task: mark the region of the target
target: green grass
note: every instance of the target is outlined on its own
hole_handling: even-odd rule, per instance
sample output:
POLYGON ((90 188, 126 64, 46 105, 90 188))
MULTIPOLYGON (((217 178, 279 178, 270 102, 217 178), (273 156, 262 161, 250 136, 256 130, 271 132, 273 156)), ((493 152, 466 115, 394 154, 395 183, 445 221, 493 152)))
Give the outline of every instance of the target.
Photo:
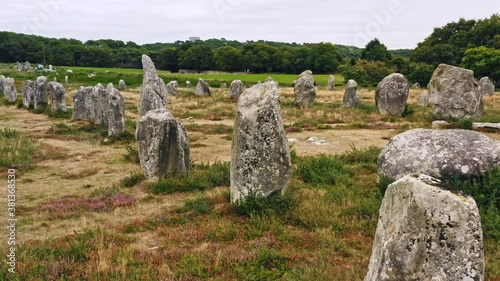
POLYGON ((20 168, 32 166, 32 160, 38 150, 38 143, 35 141, 18 133, 17 131, 12 129, 7 128, 0 131, 0 167, 11 168, 20 168))

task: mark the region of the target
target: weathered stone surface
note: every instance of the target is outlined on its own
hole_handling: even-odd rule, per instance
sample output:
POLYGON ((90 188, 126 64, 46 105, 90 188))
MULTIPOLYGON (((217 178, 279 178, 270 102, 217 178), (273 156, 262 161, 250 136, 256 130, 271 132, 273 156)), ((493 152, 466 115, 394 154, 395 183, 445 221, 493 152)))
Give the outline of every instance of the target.
POLYGON ((244 200, 250 193, 259 196, 268 196, 275 192, 284 192, 291 176, 291 162, 289 146, 283 127, 280 109, 279 92, 276 83, 271 81, 263 84, 259 84, 249 89, 245 90, 239 98, 234 128, 235 128, 231 153, 231 201, 244 200))
POLYGON ((437 120, 432 122, 432 129, 444 129, 450 126, 450 123, 446 121, 442 120, 437 120))
POLYGON ((124 100, 122 96, 118 90, 113 88, 109 93, 108 100, 108 110, 107 115, 108 121, 108 134, 109 136, 121 134, 125 129, 125 121, 124 114, 125 116, 124 107, 124 100))
POLYGON ((241 80, 233 80, 230 86, 230 98, 233 99, 238 99, 240 96, 244 91, 245 90, 244 85, 241 80))
POLYGON ((211 93, 209 85, 204 79, 200 78, 199 77, 199 81, 195 89, 195 95, 211 95, 211 93))
POLYGON ((144 73, 143 83, 140 90, 141 95, 141 99, 139 107, 139 112, 140 116, 144 116, 148 111, 157 109, 162 108, 167 108, 167 91, 166 86, 164 82, 158 75, 156 69, 152 60, 148 56, 144 55, 142 57, 142 61, 144 73))
POLYGON ((316 94, 315 83, 312 73, 309 69, 300 74, 294 86, 295 100, 297 106, 306 107, 314 104, 316 98, 316 94))
POLYGON ((412 87, 414 89, 420 89, 421 87, 419 83, 417 82, 413 84, 412 87))
POLYGON ((267 82, 274 81, 272 77, 269 76, 267 77, 265 82, 267 82))
POLYGON ((495 129, 500 130, 500 123, 481 123, 475 122, 472 124, 472 128, 476 130, 477 129, 485 128, 488 129, 495 129))
POLYGON ((69 77, 67 76, 65 76, 65 84, 68 84, 69 82, 69 77))
POLYGON ((140 120, 137 126, 136 138, 139 148, 139 155, 142 169, 145 176, 149 179, 160 179, 170 175, 175 176, 181 176, 189 173, 190 163, 190 154, 189 141, 185 130, 182 124, 177 121, 165 108, 160 108, 146 113, 140 120))
POLYGON ((47 86, 47 91, 49 99, 51 103, 51 109, 55 111, 62 111, 66 112, 67 110, 65 91, 65 90, 64 86, 60 83, 56 82, 49 82, 47 86))
POLYGON ((419 97, 418 104, 419 106, 423 107, 427 107, 429 103, 429 93, 426 89, 425 91, 423 91, 419 97))
POLYGON ((461 68, 444 64, 440 64, 434 72, 428 86, 430 97, 429 102, 434 109, 435 113, 439 118, 472 119, 477 119, 481 117, 484 109, 483 96, 478 90, 477 83, 471 70, 461 68))
POLYGON ((81 87, 77 92, 73 94, 73 100, 74 106, 73 111, 72 120, 87 120, 94 119, 95 111, 93 103, 92 94, 94 87, 81 87))
POLYGON ((18 95, 17 90, 15 86, 15 82, 13 78, 5 78, 3 84, 3 89, 4 95, 7 100, 7 101, 11 102, 11 103, 16 101, 18 95))
POLYGON ((47 77, 43 76, 41 76, 37 78, 36 83, 36 89, 34 95, 34 108, 36 109, 46 107, 48 104, 48 100, 47 89, 48 81, 47 77))
POLYGON ((369 270, 364 281, 439 280, 456 280, 483 281, 485 268, 483 236, 480 217, 476 203, 472 197, 459 195, 429 183, 425 176, 420 180, 411 176, 407 176, 389 186, 385 194, 379 213, 379 219, 369 265, 369 270))
POLYGON ((225 89, 227 88, 227 84, 225 83, 221 83, 220 88, 225 89))
POLYGON ((335 90, 335 79, 334 75, 330 75, 329 77, 327 89, 330 90, 335 90))
POLYGON ((6 77, 2 75, 0 75, 0 96, 4 95, 3 94, 3 90, 5 79, 6 77))
POLYGON ((352 79, 348 81, 343 99, 342 107, 347 108, 355 108, 361 105, 361 100, 356 91, 357 91, 357 82, 356 82, 352 79))
POLYGON ((167 90, 167 94, 170 95, 171 95, 175 96, 177 91, 178 86, 178 82, 176 81, 173 81, 169 82, 166 86, 167 90))
POLYGON ((108 84, 106 88, 106 91, 109 93, 111 93, 114 88, 113 82, 112 84, 111 82, 109 83, 108 84))
POLYGON ((398 179, 408 174, 421 173, 440 179, 445 177, 465 175, 479 175, 487 169, 500 165, 500 141, 493 140, 477 132, 466 130, 444 130, 414 129, 398 135, 392 138, 389 143, 381 152, 378 158, 378 168, 380 173, 392 179, 398 179))
POLYGON ((108 123, 108 119, 107 115, 109 111, 109 94, 103 85, 99 84, 93 88, 91 96, 92 103, 91 105, 94 110, 94 114, 88 120, 94 124, 106 126, 108 123))
POLYGON ((380 114, 393 116, 400 117, 403 115, 406 105, 409 93, 409 85, 407 80, 402 74, 394 73, 384 78, 377 86, 375 96, 376 104, 379 110, 380 114))
POLYGON ((479 80, 478 85, 478 91, 484 96, 490 96, 494 94, 495 90, 495 86, 492 82, 488 77, 483 77, 479 80))
POLYGON ((190 88, 191 86, 192 88, 192 85, 190 81, 186 81, 186 87, 190 88))
POLYGON ((23 84, 22 89, 23 105, 27 108, 29 109, 34 108, 34 101, 36 88, 36 84, 35 82, 30 80, 26 80, 23 84))
POLYGON ((126 90, 127 88, 125 81, 122 79, 120 79, 119 82, 119 90, 122 91, 126 90))

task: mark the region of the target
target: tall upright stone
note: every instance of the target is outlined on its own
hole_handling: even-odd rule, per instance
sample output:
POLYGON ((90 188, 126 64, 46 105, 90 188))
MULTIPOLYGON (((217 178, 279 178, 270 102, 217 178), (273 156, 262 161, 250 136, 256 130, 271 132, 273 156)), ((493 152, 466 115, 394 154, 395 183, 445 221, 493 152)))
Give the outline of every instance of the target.
POLYGON ((480 216, 476 203, 472 197, 452 192, 440 187, 435 180, 426 176, 415 177, 406 176, 387 188, 379 213, 379 219, 368 270, 365 281, 437 280, 459 280, 480 281, 484 280, 485 266, 483 236, 480 216))
POLYGON ((22 92, 23 104, 26 108, 31 109, 35 108, 34 107, 34 101, 36 88, 36 84, 35 82, 30 80, 26 80, 23 84, 22 88, 22 92))
POLYGON ((113 83, 110 82, 110 84, 109 82, 106 88, 106 90, 110 95, 112 91, 112 90, 116 88, 114 87, 113 83))
POLYGON ((335 79, 334 75, 330 75, 329 77, 327 89, 330 90, 335 90, 335 79))
POLYGON ((191 82, 189 80, 185 82, 187 88, 191 88, 192 86, 191 82))
POLYGON ((361 104, 361 100, 357 93, 357 82, 352 79, 348 81, 345 91, 343 99, 342 107, 347 108, 355 108, 360 106, 361 104))
POLYGON ((107 115, 109 111, 109 92, 105 89, 103 85, 99 84, 97 86, 93 87, 91 95, 92 105, 94 110, 94 114, 92 116, 89 121, 95 124, 104 126, 108 125, 108 119, 107 115))
POLYGON ((427 107, 429 103, 429 92, 426 90, 425 90, 419 95, 418 105, 422 107, 427 107))
POLYGON ((122 91, 126 90, 127 88, 125 81, 122 79, 120 79, 119 82, 119 90, 122 91))
POLYGON ((3 90, 5 97, 8 101, 12 103, 16 101, 18 95, 17 90, 15 86, 15 82, 13 78, 5 78, 3 84, 3 90))
POLYGON ((169 82, 166 86, 168 96, 169 95, 177 96, 176 95, 176 94, 178 87, 178 82, 174 80, 174 81, 169 82))
POLYGON ((107 120, 108 126, 108 135, 110 136, 114 135, 118 135, 124 132, 125 128, 125 120, 124 115, 125 117, 124 106, 124 100, 122 96, 118 90, 113 88, 109 91, 108 102, 109 102, 107 115, 108 121, 107 120))
POLYGON ((4 88, 3 90, 4 84, 6 77, 2 75, 0 75, 0 96, 4 95, 3 94, 4 88))
POLYGON ((73 111, 72 120, 95 120, 95 115, 96 109, 95 111, 92 95, 94 87, 81 87, 73 96, 73 102, 74 106, 73 111))
POLYGON ((65 84, 68 84, 69 82, 69 77, 67 76, 65 76, 65 84))
POLYGON ((403 114, 406 106, 409 93, 409 84, 407 79, 401 74, 397 73, 393 73, 386 77, 379 83, 377 87, 375 96, 376 104, 379 110, 380 114, 401 117, 403 114))
POLYGON ((61 111, 66 112, 67 110, 65 91, 65 90, 64 86, 60 83, 56 82, 49 82, 47 86, 47 91, 48 95, 51 105, 51 109, 55 111, 61 111))
POLYGON ((230 97, 231 99, 235 99, 237 100, 244 91, 244 85, 241 80, 233 80, 230 86, 230 97))
POLYGON ((48 81, 47 77, 43 76, 41 76, 37 78, 36 83, 36 89, 34 95, 34 108, 36 109, 46 107, 48 104, 48 100, 47 89, 48 81))
POLYGON ((200 78, 199 79, 198 83, 195 89, 195 95, 211 95, 211 93, 209 85, 204 79, 200 78))
POLYGON ((297 106, 306 107, 314 104, 316 97, 316 91, 315 87, 316 85, 313 76, 312 71, 307 70, 300 74, 294 86, 295 100, 297 106))
POLYGON ((289 146, 282 123, 278 86, 272 81, 256 85, 249 89, 245 90, 239 98, 234 128, 234 134, 231 152, 231 166, 230 170, 231 188, 231 201, 235 202, 244 199, 251 194, 258 196, 268 196, 276 192, 284 193, 291 175, 291 162, 289 146))
POLYGON ((145 115, 141 117, 137 126, 136 137, 139 149, 139 156, 142 169, 147 179, 161 179, 170 176, 182 176, 188 173, 190 168, 190 154, 189 141, 184 126, 174 118, 166 108, 159 108, 159 109, 148 111, 145 115))
POLYGON ((141 94, 141 99, 139 108, 139 112, 140 116, 144 116, 148 111, 163 108, 167 108, 167 91, 166 86, 164 82, 158 75, 156 69, 152 60, 146 55, 142 55, 142 61, 144 73, 143 83, 140 90, 141 94))
POLYGON ((478 91, 484 96, 491 96, 494 94, 495 90, 495 86, 492 82, 488 77, 483 77, 479 80, 478 85, 478 91))
POLYGON ((473 74, 473 71, 445 64, 440 64, 434 72, 428 86, 430 97, 429 102, 433 108, 436 115, 440 118, 471 119, 479 119, 483 114, 484 108, 483 95, 478 90, 478 86, 473 74))

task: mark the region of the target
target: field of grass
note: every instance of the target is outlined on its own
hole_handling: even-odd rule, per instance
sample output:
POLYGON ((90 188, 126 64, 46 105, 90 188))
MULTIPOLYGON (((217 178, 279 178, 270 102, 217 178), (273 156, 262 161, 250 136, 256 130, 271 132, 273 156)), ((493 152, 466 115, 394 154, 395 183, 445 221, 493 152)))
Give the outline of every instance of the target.
MULTIPOLYGON (((390 137, 406 130, 419 127, 429 128, 435 117, 430 109, 415 106, 420 92, 412 89, 405 117, 398 118, 381 116, 374 105, 374 91, 360 93, 363 105, 356 109, 340 108, 343 91, 328 91, 320 87, 316 104, 308 108, 296 108, 292 88, 280 87, 282 115, 287 136, 300 140, 292 145, 293 176, 285 195, 266 198, 252 197, 244 203, 233 205, 229 201, 229 158, 236 102, 229 99, 228 89, 215 89, 210 97, 194 97, 192 88, 182 88, 182 77, 194 82, 199 75, 181 75, 178 96, 169 98, 169 109, 185 126, 189 136, 193 163, 191 175, 181 178, 170 178, 158 182, 145 180, 141 172, 134 135, 138 115, 139 91, 135 88, 122 92, 126 103, 126 133, 109 139, 106 129, 80 121, 72 122, 69 114, 47 111, 29 111, 0 101, 0 181, 5 177, 5 167, 18 167, 19 209, 17 275, 7 274, 7 263, 0 264, 0 280, 336 280, 363 280, 367 270, 383 192, 389 181, 385 178, 377 185, 377 156, 390 137), (324 146, 308 144, 303 140, 313 136, 323 138, 330 143, 324 146)), ((499 170, 492 170, 484 179, 469 179, 456 185, 476 195, 484 225, 488 281, 500 281, 500 217, 495 199, 498 194, 499 170)), ((90 79, 87 75, 92 69, 72 68, 75 75, 68 88, 70 93, 83 84, 90 85, 130 79, 139 87, 143 71, 126 69, 94 69, 96 76, 90 79)), ((271 76, 283 86, 295 79, 295 75, 251 75, 206 75, 216 82, 234 79, 248 79, 250 84, 271 76)), ((486 98, 483 121, 500 122, 500 95, 486 98)), ((500 140, 500 132, 486 132, 489 137, 500 140)), ((1 239, 0 252, 6 254, 6 239, 1 239)), ((452 127, 469 127, 466 123, 453 121, 452 127)), ((18 83, 32 74, 18 73, 18 83)), ((70 94, 67 98, 68 106, 73 107, 70 94)), ((0 237, 7 235, 3 227, 0 237)), ((164 78, 171 74, 160 72, 164 78)))

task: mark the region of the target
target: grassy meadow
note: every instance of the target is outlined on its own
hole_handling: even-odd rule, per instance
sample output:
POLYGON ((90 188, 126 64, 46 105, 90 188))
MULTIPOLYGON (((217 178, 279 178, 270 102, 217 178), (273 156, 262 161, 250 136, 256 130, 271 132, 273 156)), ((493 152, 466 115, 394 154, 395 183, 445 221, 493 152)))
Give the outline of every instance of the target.
MULTIPOLYGON (((139 87, 142 81, 142 70, 71 68, 74 73, 66 87, 68 108, 73 106, 72 95, 79 87, 125 80, 130 88, 121 92, 125 99, 126 131, 119 136, 107 137, 107 129, 80 121, 70 121, 71 113, 52 112, 48 110, 30 111, 20 106, 21 100, 10 105, 0 96, 0 181, 7 179, 7 168, 16 166, 18 195, 17 258, 16 275, 9 274, 5 261, 0 266, 0 280, 325 280, 363 280, 367 270, 384 190, 390 181, 383 179, 378 183, 377 156, 393 135, 414 128, 430 128, 435 117, 431 109, 416 106, 421 90, 411 90, 406 113, 400 118, 381 116, 374 105, 374 90, 359 90, 363 106, 356 109, 340 108, 344 90, 326 91, 327 74, 314 76, 319 85, 316 104, 308 108, 296 108, 293 89, 289 87, 297 75, 212 74, 208 75, 181 75, 159 72, 165 81, 177 79, 181 87, 176 96, 169 97, 169 111, 186 126, 191 146, 192 170, 189 176, 149 182, 143 178, 134 137, 138 117, 139 87), (230 99, 228 89, 213 88, 212 97, 193 96, 194 88, 184 88, 183 80, 190 80, 194 86, 197 77, 204 77, 213 86, 239 79, 249 86, 269 76, 280 83, 281 109, 287 138, 297 140, 291 144, 293 176, 284 196, 272 196, 266 199, 252 197, 244 203, 229 204, 229 162, 236 102, 230 99), (327 140, 325 145, 310 144, 305 140, 311 137, 327 140), (90 71, 97 76, 88 78, 90 71)), ((484 179, 465 179, 459 184, 479 197, 485 240, 487 281, 500 281, 500 226, 499 202, 484 198, 498 198, 500 171, 492 169, 484 179)), ((500 122, 500 97, 499 93, 485 99, 485 122, 500 122)), ((19 93, 23 79, 34 79, 37 75, 0 70, 0 74, 16 78, 19 93)), ((0 253, 7 255, 7 230, 1 227, 0 253)), ((451 120, 451 128, 470 128, 470 123, 451 120)), ((500 141, 500 132, 482 131, 490 137, 500 141)), ((65 68, 60 67, 58 81, 64 81, 65 68)), ((0 205, 7 206, 6 197, 2 195, 0 205)), ((339 76, 336 83, 344 84, 339 76)), ((6 219, 4 210, 0 220, 6 219)))

